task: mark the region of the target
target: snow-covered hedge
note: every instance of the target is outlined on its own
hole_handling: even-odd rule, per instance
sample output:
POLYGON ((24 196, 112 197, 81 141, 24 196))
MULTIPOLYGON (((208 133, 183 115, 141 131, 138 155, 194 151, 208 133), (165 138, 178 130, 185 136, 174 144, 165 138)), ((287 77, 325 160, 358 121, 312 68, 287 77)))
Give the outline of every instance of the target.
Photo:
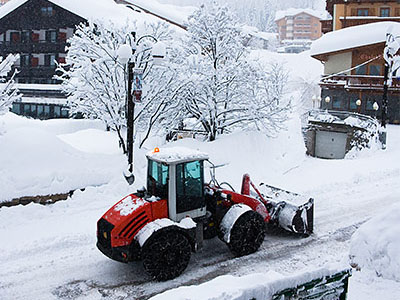
POLYGON ((373 271, 379 276, 400 282, 400 207, 400 203, 388 208, 387 212, 379 215, 373 218, 361 226, 352 237, 350 249, 350 263, 361 270, 366 269, 373 271))

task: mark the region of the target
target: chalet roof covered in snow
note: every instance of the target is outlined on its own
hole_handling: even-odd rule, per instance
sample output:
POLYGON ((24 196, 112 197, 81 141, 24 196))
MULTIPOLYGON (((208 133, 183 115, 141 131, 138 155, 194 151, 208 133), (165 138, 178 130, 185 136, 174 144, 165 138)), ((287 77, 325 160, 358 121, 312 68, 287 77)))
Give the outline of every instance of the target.
MULTIPOLYGON (((116 22, 124 22, 128 19, 140 21, 151 21, 155 18, 147 14, 136 12, 122 4, 117 4, 112 0, 48 0, 48 1, 69 11, 87 20, 92 19, 107 19, 116 22)), ((13 0, 0 7, 0 19, 4 17, 30 0, 13 0)))
POLYGON ((323 19, 327 17, 327 13, 324 11, 319 11, 311 9, 305 9, 289 8, 291 9, 277 11, 275 17, 275 21, 277 21, 288 16, 293 16, 297 15, 301 13, 305 13, 321 19, 323 19))
POLYGON ((400 23, 396 22, 390 22, 380 22, 350 27, 330 32, 324 35, 313 43, 311 47, 310 55, 314 57, 319 55, 346 50, 369 45, 385 42, 386 38, 386 34, 389 30, 393 33, 400 32, 400 23))
POLYGON ((177 6, 169 4, 162 4, 155 0, 123 0, 127 3, 132 5, 137 8, 146 12, 152 14, 165 20, 176 24, 180 26, 184 26, 188 18, 197 8, 192 6, 177 6))

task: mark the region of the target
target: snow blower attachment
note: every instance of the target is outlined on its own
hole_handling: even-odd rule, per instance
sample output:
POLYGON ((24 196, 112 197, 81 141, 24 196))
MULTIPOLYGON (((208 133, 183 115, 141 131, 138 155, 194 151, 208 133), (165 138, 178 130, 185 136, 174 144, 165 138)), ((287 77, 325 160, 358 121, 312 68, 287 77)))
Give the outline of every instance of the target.
POLYGON ((305 200, 299 195, 263 184, 257 189, 250 179, 249 175, 244 175, 241 193, 236 193, 230 185, 226 184, 230 189, 223 189, 215 178, 215 165, 211 167, 211 182, 204 183, 204 162, 209 160, 207 154, 185 148, 158 149, 148 154, 147 190, 141 190, 122 199, 104 214, 97 224, 97 246, 102 253, 115 260, 123 262, 142 259, 144 268, 155 280, 167 280, 179 276, 185 269, 189 263, 191 252, 202 248, 203 240, 218 236, 221 240, 225 242, 234 255, 241 256, 256 252, 263 242, 266 225, 272 225, 297 234, 308 235, 313 232, 313 199, 305 200))

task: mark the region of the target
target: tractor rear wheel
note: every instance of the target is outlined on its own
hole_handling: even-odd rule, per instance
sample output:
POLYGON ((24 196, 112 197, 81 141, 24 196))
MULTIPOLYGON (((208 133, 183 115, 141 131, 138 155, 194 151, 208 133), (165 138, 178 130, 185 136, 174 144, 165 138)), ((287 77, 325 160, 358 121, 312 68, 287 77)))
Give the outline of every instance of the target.
POLYGON ((186 268, 189 262, 191 253, 191 247, 189 242, 185 235, 176 230, 167 230, 153 234, 143 246, 142 252, 143 264, 145 271, 156 280, 160 281, 164 281, 172 279, 180 275, 186 268))
POLYGON ((230 235, 230 240, 228 246, 234 255, 239 256, 247 255, 256 252, 263 242, 264 238, 265 230, 265 226, 264 221, 260 214, 254 211, 248 211, 237 219, 231 230, 230 235))

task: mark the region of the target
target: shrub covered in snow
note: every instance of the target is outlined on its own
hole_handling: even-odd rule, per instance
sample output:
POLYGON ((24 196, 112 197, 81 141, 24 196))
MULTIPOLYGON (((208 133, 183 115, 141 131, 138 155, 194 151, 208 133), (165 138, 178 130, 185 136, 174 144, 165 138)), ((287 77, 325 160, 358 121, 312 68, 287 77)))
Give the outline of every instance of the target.
POLYGON ((279 129, 287 118, 287 114, 291 105, 283 99, 284 89, 288 75, 282 65, 276 63, 270 64, 268 71, 256 61, 250 57, 248 50, 243 45, 243 37, 241 31, 229 9, 213 3, 208 5, 202 5, 193 15, 189 17, 187 27, 188 33, 181 46, 174 51, 173 56, 174 67, 176 75, 175 81, 179 86, 173 101, 177 103, 169 118, 164 120, 165 127, 169 128, 188 118, 196 119, 197 123, 208 135, 209 140, 215 140, 217 135, 226 133, 234 128, 241 128, 261 130, 272 135, 279 129))
POLYGON ((396 204, 388 209, 386 213, 381 214, 373 218, 361 226, 352 237, 350 249, 350 261, 351 265, 362 270, 367 269, 375 272, 377 276, 398 281, 400 282, 400 217, 400 205, 396 204))

